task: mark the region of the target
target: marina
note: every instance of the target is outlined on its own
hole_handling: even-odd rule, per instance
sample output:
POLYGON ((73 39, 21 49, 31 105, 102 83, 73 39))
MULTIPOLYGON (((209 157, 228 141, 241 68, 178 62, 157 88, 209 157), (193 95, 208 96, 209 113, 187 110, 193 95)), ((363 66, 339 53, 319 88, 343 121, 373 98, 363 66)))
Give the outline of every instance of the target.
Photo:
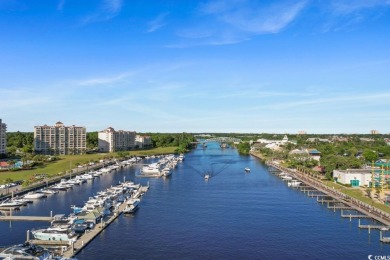
MULTIPOLYGON (((311 190, 309 194, 325 194, 321 190, 302 186, 307 185, 304 181, 297 187, 288 186, 288 182, 282 181, 278 175, 268 172, 267 167, 254 157, 237 155, 234 149, 221 149, 217 144, 209 143, 207 149, 200 147, 187 154, 184 162, 179 163, 169 178, 143 178, 138 176, 142 165, 135 165, 121 168, 109 174, 104 174, 81 185, 76 185, 66 191, 61 191, 23 207, 12 215, 29 216, 50 215, 50 211, 68 215, 101 192, 127 180, 151 188, 142 196, 133 192, 133 196, 142 200, 137 211, 129 214, 122 213, 128 204, 124 202, 117 209, 109 214, 102 223, 98 221, 93 228, 81 234, 72 245, 65 241, 35 240, 30 233, 30 242, 49 247, 58 247, 58 252, 66 257, 74 256, 78 259, 109 259, 114 251, 116 257, 124 259, 161 258, 185 258, 189 256, 196 258, 267 258, 282 254, 289 259, 302 257, 316 259, 328 259, 334 257, 348 259, 359 257, 367 257, 367 251, 381 253, 386 252, 390 247, 386 242, 389 235, 386 230, 372 229, 369 238, 366 232, 359 233, 358 218, 342 218, 340 207, 350 207, 347 201, 332 197, 320 196, 309 197, 304 190, 311 190), (206 182, 203 176, 191 168, 195 168, 200 172, 209 170, 211 164, 216 170, 219 165, 224 165, 227 160, 232 164, 223 171, 206 182), (243 174, 244 167, 250 167, 252 174, 243 174), (238 250, 237 246, 244 238, 247 242, 238 250), (353 249, 357 253, 352 257, 348 252, 353 249), (295 251, 303 245, 305 250, 295 251), (311 231, 313 227, 317 228, 315 234, 311 231)), ((7 239, 8 244, 17 244, 26 241, 26 232, 42 227, 42 222, 26 221, 0 221, 0 241, 7 239)), ((364 218, 364 225, 380 225, 369 218, 364 218)), ((157 162, 159 158, 150 158, 141 163, 146 165, 157 162)), ((357 213, 346 209, 342 214, 357 213)))

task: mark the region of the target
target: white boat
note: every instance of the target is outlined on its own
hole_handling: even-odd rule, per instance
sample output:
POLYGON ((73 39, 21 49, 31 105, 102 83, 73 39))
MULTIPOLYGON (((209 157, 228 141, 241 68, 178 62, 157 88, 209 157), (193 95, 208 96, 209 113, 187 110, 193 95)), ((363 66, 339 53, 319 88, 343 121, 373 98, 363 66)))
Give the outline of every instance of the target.
POLYGON ((141 172, 144 174, 158 174, 160 173, 160 169, 158 164, 157 163, 153 163, 151 164, 150 164, 146 166, 142 167, 141 172))
POLYGON ((138 208, 140 201, 139 199, 131 199, 126 202, 127 204, 124 210, 123 209, 123 213, 131 213, 135 212, 138 208))
POLYGON ((292 180, 292 177, 287 175, 281 177, 283 181, 284 180, 292 180))
POLYGON ((41 240, 45 240, 62 241, 71 241, 75 242, 77 239, 77 235, 73 232, 62 232, 55 230, 41 229, 37 229, 39 230, 35 230, 31 231, 35 239, 41 240))
POLYGON ((53 194, 59 193, 58 192, 58 190, 46 189, 42 189, 40 192, 44 194, 50 194, 48 195, 53 194))
POLYGON ((52 190, 59 191, 59 190, 64 191, 68 190, 70 187, 66 185, 59 183, 51 187, 52 190))
POLYGON ((30 192, 25 195, 24 196, 25 199, 40 199, 45 197, 47 196, 43 193, 35 192, 30 192))
POLYGON ((169 167, 165 167, 167 168, 164 168, 161 172, 164 177, 166 177, 170 176, 172 172, 171 173, 171 169, 169 167))
POLYGON ((21 202, 15 201, 8 199, 0 203, 0 207, 18 207, 23 206, 23 203, 21 202))
POLYGON ((21 259, 42 260, 51 259, 52 255, 49 251, 39 246, 34 245, 27 242, 25 244, 21 244, 12 246, 4 249, 5 250, 0 250, 0 259, 21 259))
POLYGON ((210 176, 209 174, 205 174, 204 176, 205 180, 207 180, 211 177, 210 176))
POLYGON ((303 182, 301 182, 297 180, 292 180, 287 183, 289 187, 290 186, 293 187, 297 187, 303 182))
POLYGON ((250 168, 246 167, 244 170, 246 171, 244 172, 250 172, 251 171, 250 168))

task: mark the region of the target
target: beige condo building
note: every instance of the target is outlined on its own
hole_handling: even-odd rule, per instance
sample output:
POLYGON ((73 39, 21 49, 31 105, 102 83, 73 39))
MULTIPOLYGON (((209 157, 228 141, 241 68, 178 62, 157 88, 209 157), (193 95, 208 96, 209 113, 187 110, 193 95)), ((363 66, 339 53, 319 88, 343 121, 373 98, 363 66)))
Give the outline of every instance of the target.
POLYGON ((135 141, 136 131, 125 131, 123 130, 115 131, 115 129, 109 126, 108 128, 98 133, 98 147, 100 152, 107 152, 126 151, 131 150, 135 148, 135 141))
POLYGON ((62 122, 58 122, 53 126, 49 126, 45 125, 41 126, 34 126, 34 149, 36 153, 45 154, 52 155, 50 154, 61 155, 78 154, 82 154, 86 152, 86 128, 84 127, 72 125, 73 126, 65 126, 62 122))
POLYGON ((6 146, 7 142, 6 135, 6 131, 7 125, 4 123, 2 123, 2 119, 0 119, 0 154, 5 154, 6 152, 6 146))

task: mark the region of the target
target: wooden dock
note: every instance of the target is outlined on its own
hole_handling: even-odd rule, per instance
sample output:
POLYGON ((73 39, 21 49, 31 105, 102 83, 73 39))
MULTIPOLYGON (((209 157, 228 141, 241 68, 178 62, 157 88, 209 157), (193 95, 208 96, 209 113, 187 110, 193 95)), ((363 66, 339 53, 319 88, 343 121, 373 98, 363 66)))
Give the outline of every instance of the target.
POLYGON ((350 208, 352 207, 346 205, 342 206, 338 206, 334 205, 333 206, 329 205, 326 207, 329 209, 338 209, 345 210, 343 209, 349 210, 353 210, 353 208, 350 208))
POLYGON ((329 203, 327 204, 332 203, 337 203, 340 201, 333 199, 325 199, 321 198, 320 200, 317 196, 317 202, 325 203, 329 203))
MULTIPOLYGON (((351 197, 333 188, 327 186, 323 183, 317 179, 312 177, 308 174, 295 170, 289 169, 271 161, 267 161, 266 163, 268 166, 272 166, 278 168, 283 171, 289 174, 300 181, 304 182, 304 185, 308 185, 312 187, 322 193, 327 194, 331 197, 358 211, 365 215, 355 215, 351 217, 370 218, 374 219, 382 223, 387 226, 390 226, 390 215, 368 204, 351 197)), ((348 214, 346 217, 350 217, 348 214)))
POLYGON ((36 216, 0 216, 0 221, 39 221, 50 222, 54 219, 52 217, 36 216))
POLYGON ((384 237, 382 233, 382 229, 380 232, 380 242, 386 243, 390 243, 390 237, 384 237))
POLYGON ((29 240, 28 242, 35 245, 39 245, 54 246, 68 246, 70 245, 70 241, 51 240, 50 240, 29 240))
POLYGON ((7 212, 18 210, 20 210, 20 209, 19 205, 18 207, 0 207, 0 211, 7 212))
POLYGON ((118 210, 113 212, 113 213, 107 220, 100 223, 96 224, 94 228, 88 232, 87 232, 79 237, 77 241, 72 244, 71 245, 65 252, 64 251, 62 257, 70 258, 74 256, 79 252, 87 245, 109 225, 120 215, 122 214, 125 207, 126 207, 126 203, 122 203, 119 207, 118 210))

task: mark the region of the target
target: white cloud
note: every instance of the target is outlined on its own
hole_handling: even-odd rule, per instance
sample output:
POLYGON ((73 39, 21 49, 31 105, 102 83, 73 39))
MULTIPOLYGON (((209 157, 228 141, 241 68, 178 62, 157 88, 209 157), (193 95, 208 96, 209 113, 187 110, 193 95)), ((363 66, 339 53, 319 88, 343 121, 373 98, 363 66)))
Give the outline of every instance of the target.
POLYGON ((367 9, 379 7, 390 6, 390 1, 386 0, 333 0, 329 2, 331 3, 330 4, 333 12, 340 14, 348 14, 356 12, 365 9, 367 9))
POLYGON ((110 85, 124 81, 134 75, 135 75, 135 72, 125 72, 113 76, 107 77, 99 77, 82 80, 77 81, 76 84, 76 85, 85 86, 89 86, 106 85, 110 85))
POLYGON ((123 4, 123 0, 104 0, 103 3, 103 8, 108 12, 114 14, 120 12, 121 9, 123 4))
POLYGON ((147 31, 149 33, 154 32, 162 27, 166 25, 165 19, 168 15, 170 13, 163 13, 159 15, 154 19, 148 23, 148 27, 149 27, 147 31))
POLYGON ((119 14, 122 8, 123 4, 123 0, 103 0, 98 7, 96 11, 91 14, 84 17, 81 22, 81 25, 85 25, 90 23, 101 22, 110 20, 115 17, 119 14))
POLYGON ((222 0, 220 1, 210 1, 200 5, 199 14, 196 18, 197 20, 192 27, 188 26, 178 31, 177 34, 183 41, 179 43, 169 45, 168 47, 180 48, 198 45, 217 45, 234 44, 248 40, 255 35, 266 34, 279 33, 295 20, 307 4, 306 0, 294 2, 283 0, 276 1, 271 5, 262 2, 251 0, 222 0))

